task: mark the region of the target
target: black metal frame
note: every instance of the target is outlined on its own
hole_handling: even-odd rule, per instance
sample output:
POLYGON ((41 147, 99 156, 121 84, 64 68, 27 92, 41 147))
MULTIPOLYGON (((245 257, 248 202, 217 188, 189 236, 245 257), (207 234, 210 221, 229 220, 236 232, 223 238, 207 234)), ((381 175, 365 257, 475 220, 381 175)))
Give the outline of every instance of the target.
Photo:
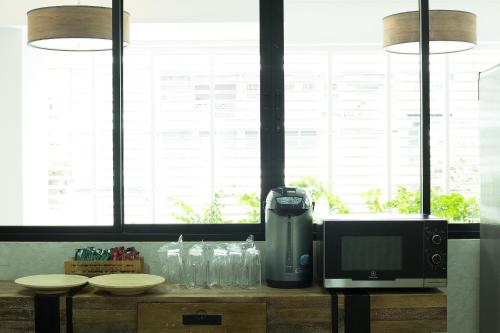
MULTIPOLYGON (((0 240, 5 241, 164 241, 175 240, 182 233, 187 241, 202 240, 244 240, 249 234, 253 234, 256 240, 265 240, 264 211, 266 195, 272 187, 284 185, 285 149, 284 120, 284 17, 283 0, 260 0, 260 54, 261 62, 260 85, 260 112, 261 126, 260 130, 261 148, 261 220, 259 224, 217 225, 126 225, 124 219, 123 135, 123 0, 113 0, 113 121, 113 164, 114 182, 113 186, 114 214, 113 226, 99 227, 30 227, 0 227, 0 240)), ((421 212, 426 215, 431 213, 430 120, 429 30, 429 0, 419 0, 421 41, 420 46, 421 106, 421 212)), ((475 223, 449 224, 449 238, 479 238, 479 224, 475 223)))
POLYGON ((421 172, 421 213, 427 215, 431 215, 431 177, 430 154, 430 76, 429 65, 430 61, 429 38, 429 0, 419 0, 420 34, 420 107, 421 111, 420 116, 420 146, 421 154, 420 158, 421 172))
POLYGON ((124 218, 124 190, 123 157, 124 153, 123 144, 123 54, 123 18, 124 0, 112 0, 112 29, 113 47, 112 49, 113 63, 113 133, 113 200, 114 204, 113 209, 114 214, 113 219, 113 226, 115 231, 122 231, 124 218))
POLYGON ((285 161, 284 106, 284 21, 283 0, 260 0, 260 37, 261 53, 260 102, 261 108, 260 112, 261 126, 260 132, 261 148, 261 218, 263 223, 266 196, 273 187, 285 185, 284 174, 285 161))
MULTIPOLYGON (((430 62, 429 33, 429 0, 419 0, 420 34, 420 91, 421 103, 420 107, 421 111, 420 118, 420 138, 421 160, 421 213, 427 215, 431 215, 431 158, 430 135, 430 71, 429 66, 430 62)), ((449 239, 467 239, 480 237, 480 225, 477 223, 451 223, 449 226, 449 239)))
POLYGON ((448 225, 448 239, 480 239, 480 223, 452 223, 448 225))

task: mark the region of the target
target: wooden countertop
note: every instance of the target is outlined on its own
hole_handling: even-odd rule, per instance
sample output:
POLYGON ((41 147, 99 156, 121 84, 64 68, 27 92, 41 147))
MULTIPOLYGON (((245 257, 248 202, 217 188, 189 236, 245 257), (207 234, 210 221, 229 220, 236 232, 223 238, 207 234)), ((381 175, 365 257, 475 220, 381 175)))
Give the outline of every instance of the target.
MULTIPOLYGON (((175 287, 165 284, 163 284, 150 290, 143 294, 132 296, 116 296, 96 289, 89 285, 79 289, 74 289, 72 297, 75 300, 84 301, 91 299, 95 301, 103 300, 109 298, 117 298, 121 299, 130 298, 136 299, 139 302, 180 302, 213 301, 216 299, 222 302, 235 301, 239 301, 243 302, 248 301, 263 302, 269 298, 295 298, 299 297, 312 299, 317 298, 330 298, 330 292, 317 284, 307 288, 287 289, 270 288, 264 285, 260 288, 256 289, 226 288, 203 289, 197 288, 192 289, 175 287)), ((384 298, 403 299, 410 296, 413 300, 420 300, 424 301, 433 294, 433 298, 442 302, 446 302, 446 294, 438 289, 424 289, 402 290, 378 289, 369 291, 370 296, 376 299, 384 298)), ((13 281, 0 281, 0 298, 5 299, 10 299, 14 298, 23 299, 29 299, 34 297, 35 293, 14 283, 13 281)), ((339 291, 339 301, 343 304, 343 298, 344 291, 339 291)))
MULTIPOLYGON (((163 284, 154 288, 143 294, 135 296, 127 296, 133 298, 138 298, 142 301, 160 301, 168 299, 168 301, 193 301, 203 299, 212 300, 216 298, 221 301, 225 301, 225 299, 240 299, 243 301, 263 299, 268 298, 291 297, 329 297, 328 291, 318 285, 307 288, 295 289, 278 289, 265 286, 261 288, 255 289, 225 288, 203 289, 196 288, 192 289, 173 287, 167 284, 163 284)), ((99 298, 113 297, 124 298, 124 296, 114 296, 108 293, 97 290, 90 286, 86 286, 73 297, 74 299, 99 298)))
MULTIPOLYGON (((134 296, 115 296, 108 293, 100 291, 88 285, 77 291, 73 296, 74 299, 100 298, 114 297, 121 298, 138 298, 142 301, 160 301, 163 299, 180 300, 189 301, 195 299, 211 299, 216 298, 221 299, 228 298, 242 298, 243 300, 276 297, 329 297, 328 291, 317 285, 308 288, 292 289, 280 289, 264 286, 258 289, 244 289, 236 288, 192 289, 172 287, 166 284, 163 284, 154 288, 143 294, 134 296)), ((35 294, 33 291, 19 286, 12 281, 0 281, 0 298, 32 298, 35 294)))
MULTIPOLYGON (((258 289, 223 288, 205 289, 196 288, 192 289, 172 287, 166 284, 162 284, 141 295, 127 297, 138 298, 143 300, 147 300, 151 299, 160 301, 163 298, 205 298, 209 299, 216 298, 243 298, 294 297, 329 297, 330 293, 325 289, 317 284, 307 288, 289 289, 285 289, 271 288, 264 285, 258 289)), ((445 293, 437 289, 421 289, 400 290, 382 289, 380 290, 373 290, 369 292, 371 296, 409 296, 413 297, 435 295, 439 295, 445 298, 445 293)), ((18 285, 11 281, 4 281, 0 280, 0 298, 33 298, 34 292, 18 285)), ((128 296, 115 296, 105 292, 99 291, 88 285, 77 291, 73 298, 75 299, 116 297, 123 298, 128 296)))
MULTIPOLYGON (((75 301, 86 301, 91 299, 95 301, 102 301, 108 298, 117 298, 121 299, 132 298, 140 302, 182 302, 213 301, 216 299, 221 302, 234 302, 238 301, 245 302, 251 301, 262 302, 269 298, 306 298, 310 299, 319 298, 330 298, 330 292, 317 284, 307 288, 287 289, 270 288, 264 285, 260 288, 256 289, 226 288, 203 289, 197 288, 192 289, 175 287, 165 284, 163 284, 150 290, 143 294, 132 296, 116 296, 106 292, 100 291, 89 285, 87 285, 82 288, 74 290, 72 297, 75 301)), ((434 295, 433 299, 443 302, 446 302, 446 294, 438 289, 421 289, 405 290, 378 289, 369 291, 370 296, 375 299, 388 298, 401 300, 410 297, 413 301, 420 300, 424 303, 430 295, 434 295)), ((6 299, 11 298, 33 298, 35 294, 33 291, 19 286, 12 281, 0 281, 0 298, 6 299)), ((344 298, 344 292, 339 290, 339 301, 342 305, 344 298)), ((405 303, 400 305, 404 307, 405 303)))
POLYGON ((0 298, 32 298, 35 294, 31 291, 14 283, 13 281, 4 281, 0 280, 0 298))

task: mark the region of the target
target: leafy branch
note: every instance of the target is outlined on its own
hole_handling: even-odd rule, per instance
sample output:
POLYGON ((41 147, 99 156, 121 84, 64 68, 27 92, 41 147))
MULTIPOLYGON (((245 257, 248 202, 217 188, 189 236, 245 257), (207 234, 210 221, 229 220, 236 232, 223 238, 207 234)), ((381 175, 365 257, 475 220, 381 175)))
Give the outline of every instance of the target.
POLYGON ((350 210, 347 204, 342 201, 339 196, 335 195, 330 191, 328 190, 326 185, 315 177, 305 176, 298 180, 289 184, 306 190, 311 194, 312 199, 316 204, 322 200, 326 200, 330 213, 335 214, 349 214, 350 210))
POLYGON ((196 212, 191 205, 180 199, 172 198, 173 204, 179 208, 182 213, 172 213, 171 215, 178 221, 189 224, 211 224, 224 223, 222 214, 222 210, 224 206, 221 199, 222 195, 221 191, 217 191, 214 195, 209 205, 205 208, 203 210, 202 214, 196 212))
MULTIPOLYGON (((433 190, 431 194, 431 204, 432 214, 444 218, 451 222, 476 222, 479 220, 480 208, 479 203, 476 198, 472 197, 467 198, 462 195, 457 193, 443 194, 439 191, 433 190)), ((361 194, 370 212, 375 213, 387 212, 389 209, 393 209, 402 214, 415 214, 420 212, 420 191, 410 191, 400 185, 397 189, 394 199, 386 202, 381 202, 382 191, 379 189, 372 189, 361 194)))
POLYGON ((240 195, 239 199, 240 205, 246 207, 246 214, 247 218, 237 221, 240 223, 258 223, 260 220, 260 200, 258 194, 254 192, 240 195))

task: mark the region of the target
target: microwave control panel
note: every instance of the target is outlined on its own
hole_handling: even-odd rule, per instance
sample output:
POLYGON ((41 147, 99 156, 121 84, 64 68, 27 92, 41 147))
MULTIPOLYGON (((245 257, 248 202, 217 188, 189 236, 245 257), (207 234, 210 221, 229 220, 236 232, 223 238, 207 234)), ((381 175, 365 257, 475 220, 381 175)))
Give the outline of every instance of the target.
POLYGON ((436 279, 443 279, 447 278, 447 251, 448 235, 447 220, 433 220, 429 219, 424 221, 424 242, 423 240, 424 248, 424 266, 423 264, 425 278, 436 279))

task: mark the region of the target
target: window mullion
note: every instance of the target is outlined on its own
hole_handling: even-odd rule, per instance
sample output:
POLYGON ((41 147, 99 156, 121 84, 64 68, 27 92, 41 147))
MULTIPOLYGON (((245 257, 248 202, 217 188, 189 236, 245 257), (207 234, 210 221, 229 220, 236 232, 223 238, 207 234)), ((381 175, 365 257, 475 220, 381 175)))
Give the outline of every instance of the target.
POLYGON ((420 159, 421 171, 421 213, 427 215, 431 213, 431 180, 430 141, 430 82, 429 59, 429 0, 419 0, 420 28, 420 112, 420 134, 421 154, 420 159))
POLYGON ((112 52, 113 60, 113 77, 112 81, 113 87, 113 180, 114 224, 115 230, 122 230, 124 223, 124 207, 123 203, 124 199, 123 172, 123 0, 113 0, 112 5, 113 12, 112 15, 112 24, 113 46, 112 52))
POLYGON ((264 213, 265 199, 270 189, 277 186, 284 185, 285 151, 284 111, 284 17, 283 0, 260 0, 260 45, 261 65, 260 82, 261 92, 260 96, 261 144, 261 222, 264 222, 264 213))

